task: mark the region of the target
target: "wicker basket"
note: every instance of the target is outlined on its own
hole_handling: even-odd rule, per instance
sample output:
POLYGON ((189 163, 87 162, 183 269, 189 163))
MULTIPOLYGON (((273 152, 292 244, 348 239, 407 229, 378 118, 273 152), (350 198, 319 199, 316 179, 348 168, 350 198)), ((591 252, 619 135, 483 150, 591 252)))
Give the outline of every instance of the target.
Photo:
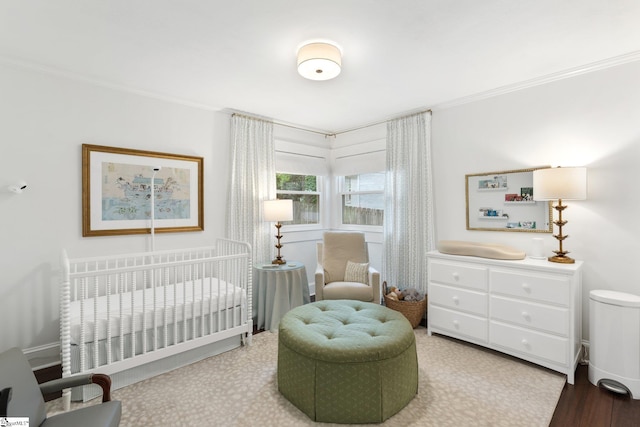
POLYGON ((410 322, 413 328, 416 328, 420 323, 426 311, 427 299, 427 295, 420 301, 407 301, 388 298, 386 294, 386 281, 383 285, 385 295, 384 296, 385 305, 389 308, 402 313, 410 322))

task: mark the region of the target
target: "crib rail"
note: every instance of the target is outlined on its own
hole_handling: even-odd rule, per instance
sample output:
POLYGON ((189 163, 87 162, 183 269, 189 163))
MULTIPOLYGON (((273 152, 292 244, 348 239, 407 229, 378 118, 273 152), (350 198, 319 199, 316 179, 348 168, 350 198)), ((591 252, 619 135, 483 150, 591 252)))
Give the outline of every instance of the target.
POLYGON ((249 340, 252 332, 252 278, 251 249, 248 244, 225 239, 218 239, 215 246, 210 247, 72 259, 63 251, 62 257, 61 310, 61 337, 63 377, 73 373, 98 371, 109 374, 165 357, 191 348, 235 335, 242 335, 243 341, 249 340), (72 370, 72 345, 79 355, 72 370))

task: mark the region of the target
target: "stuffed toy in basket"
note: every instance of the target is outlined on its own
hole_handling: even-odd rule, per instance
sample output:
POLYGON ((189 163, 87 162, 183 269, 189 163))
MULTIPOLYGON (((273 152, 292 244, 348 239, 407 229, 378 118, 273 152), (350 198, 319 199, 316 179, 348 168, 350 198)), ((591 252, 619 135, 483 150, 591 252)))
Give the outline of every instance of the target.
POLYGON ((423 293, 414 288, 409 288, 401 290, 393 286, 388 288, 386 281, 383 284, 383 289, 385 305, 389 308, 401 312, 409 321, 415 329, 420 323, 426 312, 427 296, 423 293))

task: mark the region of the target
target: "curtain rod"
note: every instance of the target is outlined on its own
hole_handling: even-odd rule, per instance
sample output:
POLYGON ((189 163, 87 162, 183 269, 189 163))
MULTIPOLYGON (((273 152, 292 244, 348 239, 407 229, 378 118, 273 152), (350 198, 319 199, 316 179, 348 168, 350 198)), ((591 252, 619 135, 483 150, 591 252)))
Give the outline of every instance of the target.
POLYGON ((241 117, 264 121, 272 123, 279 126, 286 127, 299 130, 313 133, 325 136, 325 138, 331 137, 335 137, 338 135, 347 133, 352 132, 358 130, 364 129, 385 123, 391 120, 408 117, 425 113, 432 113, 431 108, 426 110, 420 111, 391 119, 387 119, 365 125, 358 127, 345 130, 333 133, 328 133, 310 129, 288 124, 272 120, 266 119, 261 118, 239 113, 232 113, 232 117, 236 115, 241 117))
POLYGON ((335 134, 329 134, 325 132, 319 131, 314 130, 297 126, 284 123, 269 119, 257 117, 245 114, 237 113, 233 112, 230 116, 236 116, 267 122, 280 126, 308 132, 317 134, 322 135, 326 137, 332 136, 335 134))
POLYGON ((332 136, 336 136, 342 134, 352 132, 358 130, 364 129, 388 122, 388 121, 403 118, 409 117, 429 112, 429 113, 433 113, 431 109, 420 111, 413 113, 397 117, 387 119, 372 123, 358 127, 345 130, 341 131, 331 134, 332 136))

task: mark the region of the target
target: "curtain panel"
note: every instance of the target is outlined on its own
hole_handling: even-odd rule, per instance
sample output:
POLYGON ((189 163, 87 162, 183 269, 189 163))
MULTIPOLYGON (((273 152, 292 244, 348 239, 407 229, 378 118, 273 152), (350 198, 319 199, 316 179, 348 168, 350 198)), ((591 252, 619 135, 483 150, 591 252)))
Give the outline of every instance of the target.
POLYGON ((434 248, 433 204, 431 142, 431 113, 427 112, 392 120, 387 123, 385 210, 383 228, 384 238, 382 276, 390 285, 401 287, 413 287, 426 292, 427 288, 426 273, 427 269, 426 252, 434 248))
POLYGON ((263 218, 263 201, 276 198, 275 165, 275 147, 273 135, 273 122, 235 114, 231 118, 231 172, 227 207, 227 238, 248 242, 252 245, 254 263, 265 262, 272 258, 271 234, 274 232, 272 223, 265 222, 263 218))

